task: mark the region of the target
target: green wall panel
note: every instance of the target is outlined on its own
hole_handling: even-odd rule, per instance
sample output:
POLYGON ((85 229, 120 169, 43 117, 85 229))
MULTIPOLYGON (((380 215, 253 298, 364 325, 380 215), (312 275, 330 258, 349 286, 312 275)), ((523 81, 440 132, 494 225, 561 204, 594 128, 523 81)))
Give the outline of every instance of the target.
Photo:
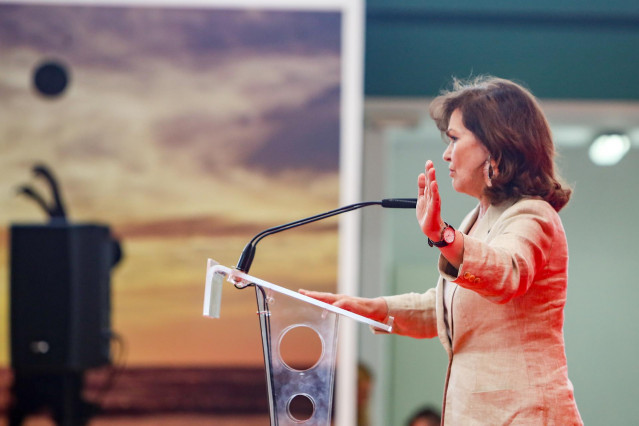
POLYGON ((365 93, 369 96, 409 97, 435 95, 448 84, 452 76, 463 77, 480 74, 491 74, 524 81, 539 97, 567 99, 611 99, 628 100, 639 99, 639 80, 636 75, 639 64, 639 17, 638 6, 629 2, 614 2, 604 13, 602 4, 597 2, 578 10, 572 10, 564 4, 563 8, 540 5, 516 8, 512 6, 507 8, 498 2, 488 2, 483 10, 453 9, 454 6, 418 6, 406 1, 393 7, 384 6, 378 0, 376 8, 369 2, 367 16, 365 60, 365 93))
POLYGON ((617 13, 626 14, 630 12, 639 12, 639 4, 632 0, 538 0, 534 1, 526 0, 449 0, 445 2, 438 0, 367 0, 366 5, 369 10, 447 11, 462 12, 483 12, 488 11, 511 12, 527 12, 560 13, 573 14, 604 13, 608 14, 617 13))

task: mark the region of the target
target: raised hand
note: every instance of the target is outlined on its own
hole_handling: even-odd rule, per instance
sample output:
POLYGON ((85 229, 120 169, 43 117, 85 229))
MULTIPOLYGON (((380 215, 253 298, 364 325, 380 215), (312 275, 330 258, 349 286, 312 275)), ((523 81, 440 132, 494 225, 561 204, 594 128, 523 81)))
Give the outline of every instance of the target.
POLYGON ((379 322, 384 322, 388 315, 388 308, 385 300, 381 297, 375 298, 365 298, 325 292, 319 292, 300 289, 299 293, 346 310, 366 317, 379 322))
POLYGON ((418 175, 418 194, 416 210, 416 214, 418 222, 423 233, 429 238, 434 241, 439 241, 444 224, 441 218, 441 201, 436 178, 434 165, 432 161, 428 160, 425 165, 425 172, 418 175))

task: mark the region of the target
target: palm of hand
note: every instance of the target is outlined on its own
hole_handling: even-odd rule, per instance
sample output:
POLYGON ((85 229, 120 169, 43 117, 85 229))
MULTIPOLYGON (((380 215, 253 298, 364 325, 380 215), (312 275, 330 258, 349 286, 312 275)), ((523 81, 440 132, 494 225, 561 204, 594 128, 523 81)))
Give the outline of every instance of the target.
POLYGON ((420 174, 418 178, 418 194, 416 210, 417 219, 421 229, 424 234, 435 241, 439 240, 442 227, 441 212, 441 200, 436 179, 434 166, 432 161, 428 160, 425 169, 425 173, 420 174))

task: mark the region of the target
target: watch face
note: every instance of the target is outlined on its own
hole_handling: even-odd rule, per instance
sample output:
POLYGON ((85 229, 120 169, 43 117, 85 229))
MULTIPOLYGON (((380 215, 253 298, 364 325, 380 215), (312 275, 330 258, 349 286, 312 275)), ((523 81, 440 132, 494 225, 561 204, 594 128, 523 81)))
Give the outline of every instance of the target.
POLYGON ((454 242, 455 236, 455 230, 451 227, 446 227, 443 233, 443 240, 448 244, 450 244, 454 242))

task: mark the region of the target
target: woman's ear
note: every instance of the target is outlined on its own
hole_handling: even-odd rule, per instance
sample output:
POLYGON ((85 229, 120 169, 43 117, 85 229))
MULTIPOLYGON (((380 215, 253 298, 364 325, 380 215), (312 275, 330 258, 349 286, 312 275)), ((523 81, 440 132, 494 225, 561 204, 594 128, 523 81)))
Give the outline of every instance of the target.
POLYGON ((484 164, 483 174, 485 183, 487 187, 492 187, 492 179, 498 175, 497 163, 489 156, 486 160, 484 164))
POLYGON ((483 172, 483 176, 485 184, 488 187, 492 187, 492 180, 493 172, 490 160, 488 158, 484 163, 483 172))
POLYGON ((489 166, 489 175, 491 179, 498 176, 499 174, 498 166, 496 161, 490 157, 488 158, 489 166))

